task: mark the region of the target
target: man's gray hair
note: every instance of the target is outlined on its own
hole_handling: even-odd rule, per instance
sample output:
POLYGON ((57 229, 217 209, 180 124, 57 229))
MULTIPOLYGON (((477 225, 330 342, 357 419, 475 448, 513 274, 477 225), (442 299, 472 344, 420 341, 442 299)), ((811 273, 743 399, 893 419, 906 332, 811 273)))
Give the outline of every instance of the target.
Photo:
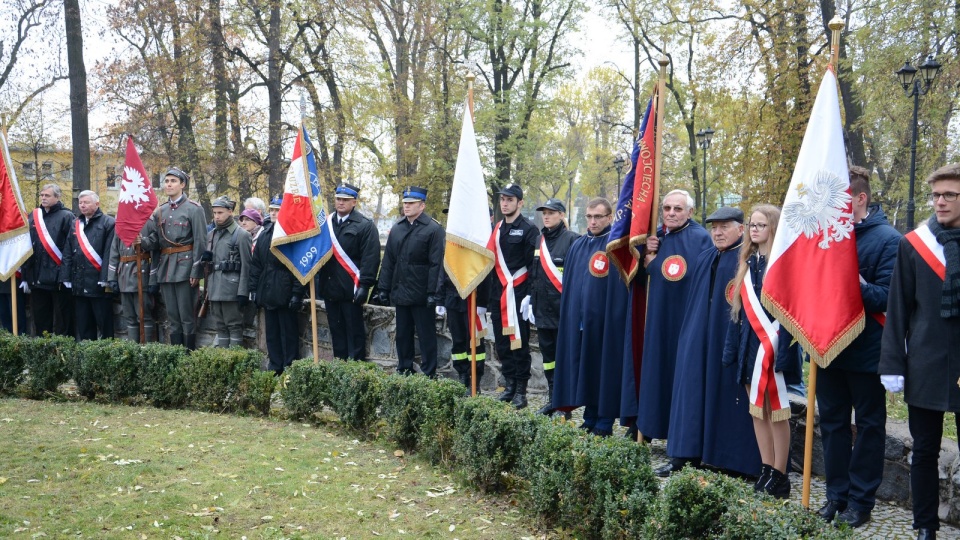
POLYGON ((244 202, 244 208, 252 208, 258 211, 262 217, 267 216, 267 207, 264 201, 257 197, 249 197, 244 202))
POLYGON ((100 202, 99 195, 95 192, 91 190, 85 190, 80 192, 78 196, 78 200, 84 197, 91 197, 94 202, 100 202))
POLYGON ((59 200, 62 196, 62 191, 60 186, 56 184, 51 183, 51 184, 44 185, 41 191, 52 190, 55 197, 59 200))
POLYGON ((686 201, 686 207, 689 211, 695 208, 695 202, 691 195, 685 190, 676 189, 667 193, 663 198, 663 200, 673 195, 679 194, 684 196, 686 201))

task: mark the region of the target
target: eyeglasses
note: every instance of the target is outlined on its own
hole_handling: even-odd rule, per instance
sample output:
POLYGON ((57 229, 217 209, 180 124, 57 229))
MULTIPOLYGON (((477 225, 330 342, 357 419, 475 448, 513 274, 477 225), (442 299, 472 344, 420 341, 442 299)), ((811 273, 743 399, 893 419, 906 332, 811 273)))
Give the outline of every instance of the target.
POLYGON ((599 220, 603 218, 608 217, 612 214, 608 213, 607 214, 603 214, 595 215, 588 214, 585 216, 588 221, 594 221, 599 220))
POLYGON ((940 193, 934 192, 929 195, 929 200, 935 204, 941 196, 946 202, 955 202, 960 194, 953 192, 948 192, 940 193))
POLYGON ((759 231, 764 230, 767 228, 768 224, 764 223, 749 223, 747 227, 751 230, 759 231))
POLYGON ((665 205, 661 208, 663 212, 668 212, 672 210, 673 212, 678 213, 683 212, 686 208, 682 206, 673 206, 665 205))

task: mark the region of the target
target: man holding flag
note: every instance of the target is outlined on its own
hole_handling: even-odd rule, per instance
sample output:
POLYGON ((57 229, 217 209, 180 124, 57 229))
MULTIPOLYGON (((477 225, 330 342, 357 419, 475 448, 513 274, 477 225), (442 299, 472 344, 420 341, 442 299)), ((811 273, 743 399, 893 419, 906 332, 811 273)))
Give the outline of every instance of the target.
POLYGON ((31 308, 36 336, 48 332, 73 337, 73 308, 70 278, 62 264, 68 238, 76 220, 73 213, 66 209, 61 201, 61 188, 55 184, 47 184, 40 191, 40 206, 30 214, 29 221, 34 255, 23 266, 25 280, 31 293, 31 308))
POLYGON ((16 281, 22 281, 19 268, 32 255, 32 249, 30 232, 15 172, 9 159, 9 153, 4 132, 0 129, 0 287, 4 287, 1 293, 5 295, 0 301, 0 319, 4 327, 12 331, 16 321, 18 335, 20 332, 19 325, 25 323, 23 296, 18 288, 28 291, 28 284, 16 281), (13 309, 14 302, 18 308, 13 309))

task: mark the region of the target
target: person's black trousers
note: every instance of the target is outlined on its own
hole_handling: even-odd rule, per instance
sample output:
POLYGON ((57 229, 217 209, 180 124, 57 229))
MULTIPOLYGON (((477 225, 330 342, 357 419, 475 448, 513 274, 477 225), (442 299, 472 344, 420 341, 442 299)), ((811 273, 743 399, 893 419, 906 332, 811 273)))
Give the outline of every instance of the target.
POLYGON ((95 340, 99 337, 104 339, 109 338, 114 338, 115 334, 113 311, 113 299, 109 297, 94 297, 74 296, 74 308, 77 340, 95 340))
MULTIPOLYGON (((12 296, 8 294, 0 294, 0 326, 12 334, 13 328, 12 296)), ((26 315, 26 308, 27 296, 19 288, 16 292, 17 306, 17 310, 18 334, 25 334, 29 333, 28 322, 26 315)), ((2 282, 0 286, 9 287, 9 282, 2 282)))
POLYGON ((268 369, 280 374, 299 357, 299 324, 298 311, 285 308, 278 309, 264 309, 266 341, 269 361, 268 369))
POLYGON ((362 305, 356 305, 351 302, 345 302, 325 300, 329 328, 330 330, 334 357, 340 359, 349 359, 361 361, 366 360, 366 336, 362 305))
POLYGON ((517 317, 521 341, 521 348, 511 350, 510 336, 503 335, 502 319, 499 300, 493 303, 491 307, 493 330, 495 337, 495 346, 501 365, 501 370, 505 379, 513 379, 519 381, 528 381, 530 377, 531 358, 529 350, 529 343, 530 329, 528 321, 523 320, 520 310, 520 303, 529 290, 525 285, 515 288, 517 317))
POLYGON ((419 341, 421 360, 421 372, 429 377, 435 377, 437 365, 437 343, 435 321, 435 307, 428 305, 418 305, 416 306, 396 306, 396 344, 398 361, 397 372, 401 374, 412 374, 415 354, 414 330, 419 341))
POLYGON ((874 508, 876 492, 882 481, 886 435, 886 395, 878 374, 827 368, 819 370, 816 392, 824 456, 827 500, 846 502, 849 507, 862 512, 870 512, 874 508), (857 432, 856 441, 852 441, 851 422, 851 411, 855 411, 857 432))
MULTIPOLYGON (((467 312, 452 310, 448 308, 447 313, 447 321, 452 343, 451 350, 453 366, 459 375, 467 375, 471 373, 470 360, 470 350, 469 317, 467 312)), ((478 336, 476 345, 477 371, 478 382, 483 377, 486 351, 484 339, 478 336)))
POLYGON ((72 292, 68 289, 60 290, 50 290, 35 288, 31 290, 31 310, 34 323, 35 335, 39 336, 46 332, 70 337, 74 337, 74 325, 73 317, 74 313, 72 292))
POLYGON ((544 373, 548 383, 552 388, 556 358, 556 353, 558 329, 537 328, 538 336, 538 340, 542 358, 544 373))
MULTIPOLYGON (((938 508, 939 504, 939 475, 938 462, 943 432, 944 412, 931 410, 908 405, 909 429, 914 441, 913 454, 911 462, 911 489, 913 501, 914 529, 922 529, 939 530, 938 508)), ((955 419, 960 432, 960 415, 955 419)))

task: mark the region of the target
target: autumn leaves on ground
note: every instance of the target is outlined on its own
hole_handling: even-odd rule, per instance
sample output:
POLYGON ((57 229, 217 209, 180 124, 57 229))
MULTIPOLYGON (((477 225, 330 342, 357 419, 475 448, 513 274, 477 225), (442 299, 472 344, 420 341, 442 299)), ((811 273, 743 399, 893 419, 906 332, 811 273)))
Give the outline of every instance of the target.
POLYGON ((5 399, 0 404, 0 537, 64 538, 188 538, 214 536, 236 538, 518 538, 534 536, 533 527, 511 501, 486 498, 461 485, 448 474, 378 443, 362 443, 323 426, 186 411, 5 399))

